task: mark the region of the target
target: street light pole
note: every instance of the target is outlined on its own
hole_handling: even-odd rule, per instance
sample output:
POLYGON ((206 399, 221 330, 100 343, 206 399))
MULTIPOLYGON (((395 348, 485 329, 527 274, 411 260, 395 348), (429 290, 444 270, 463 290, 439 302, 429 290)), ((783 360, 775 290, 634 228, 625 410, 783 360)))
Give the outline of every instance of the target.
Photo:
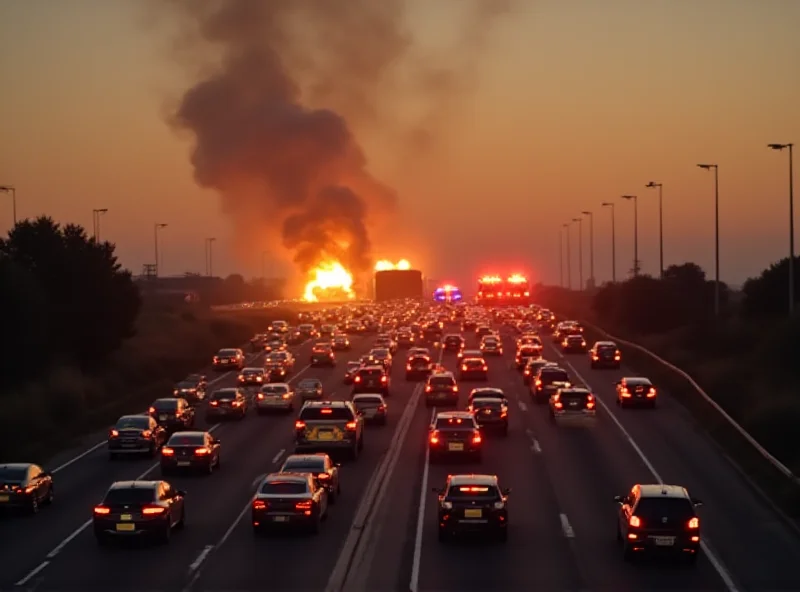
POLYGON ((582 214, 588 217, 589 221, 589 235, 590 249, 589 247, 590 255, 590 280, 593 290, 595 286, 594 261, 594 247, 593 224, 593 212, 589 211, 583 211, 582 214))
POLYGON ((571 222, 577 222, 579 226, 579 244, 578 248, 579 254, 579 291, 582 291, 584 289, 583 276, 583 258, 582 235, 582 218, 574 218, 571 222))
POLYGON ((96 242, 100 242, 100 219, 102 215, 108 212, 108 208, 102 208, 100 209, 93 209, 93 236, 96 242))
POLYGON ((663 196, 662 194, 663 184, 651 181, 644 187, 649 188, 658 188, 659 210, 659 250, 660 272, 660 279, 664 279, 664 252, 663 229, 663 196))
POLYGON ((794 260, 795 256, 794 243, 794 211, 793 188, 793 143, 785 144, 769 144, 768 147, 775 150, 779 150, 788 149, 789 161, 789 285, 788 289, 789 295, 789 312, 790 316, 794 314, 795 306, 795 301, 794 260))
POLYGON ((562 225, 566 230, 566 258, 567 280, 567 286, 570 291, 572 289, 571 278, 571 262, 570 227, 570 223, 566 223, 562 225))
POLYGON ((207 273, 208 277, 213 277, 213 245, 216 240, 213 236, 205 239, 206 243, 206 261, 207 273))
POLYGON ((564 231, 562 227, 559 231, 559 275, 560 281, 559 286, 564 289, 564 231))
POLYGON ((17 223, 17 217, 16 194, 16 190, 14 186, 6 185, 0 185, 0 192, 7 193, 11 195, 12 203, 12 219, 15 227, 17 223))
POLYGON ((633 276, 637 277, 639 274, 638 239, 638 199, 636 195, 624 195, 620 197, 627 200, 632 200, 634 204, 634 253, 633 276))
POLYGON ((154 234, 155 268, 156 272, 154 276, 159 277, 160 272, 159 249, 159 230, 167 227, 168 225, 164 223, 154 223, 154 234))
POLYGON ((719 195, 718 172, 718 164, 698 164, 697 167, 707 170, 714 170, 715 213, 715 279, 714 302, 714 308, 715 316, 719 316, 720 312, 720 250, 719 227, 719 195))
POLYGON ((615 230, 615 204, 612 202, 603 202, 601 205, 604 207, 609 207, 611 212, 611 229, 612 251, 612 283, 616 283, 616 263, 615 230))

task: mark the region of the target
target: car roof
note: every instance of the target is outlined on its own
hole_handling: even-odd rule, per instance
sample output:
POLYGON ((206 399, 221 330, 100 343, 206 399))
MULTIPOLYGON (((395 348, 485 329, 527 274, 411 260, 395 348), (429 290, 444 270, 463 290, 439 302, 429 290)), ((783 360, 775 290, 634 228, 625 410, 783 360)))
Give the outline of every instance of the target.
POLYGON ((27 469, 33 466, 39 466, 32 463, 5 463, 7 464, 0 465, 0 469, 27 469))
POLYGON ((307 461, 316 460, 324 460, 328 456, 327 453, 321 452, 316 453, 302 454, 294 454, 287 456, 283 464, 285 465, 289 460, 307 461))
POLYGON ((450 486, 471 485, 489 485, 487 486, 497 485, 498 481, 498 477, 495 475, 481 474, 459 474, 455 475, 449 475, 448 479, 450 486))
POLYGON ((170 438, 177 435, 182 436, 202 436, 208 433, 208 432, 201 430, 182 430, 174 432, 170 435, 170 438))
POLYGON ((436 372, 430 375, 430 378, 442 377, 445 378, 454 378, 454 376, 453 372, 449 371, 444 371, 440 372, 436 372))
POLYGON ((335 401, 329 400, 327 401, 308 401, 304 403, 304 407, 315 408, 325 408, 330 407, 343 408, 347 406, 347 401, 335 401))
POLYGON ((498 403, 498 399, 497 397, 485 396, 477 396, 472 399, 472 403, 474 404, 478 404, 482 402, 490 403, 498 403))
POLYGON ((660 484, 639 484, 638 486, 642 497, 652 498, 657 497, 691 499, 685 487, 676 485, 660 484))
POLYGON ((587 394, 591 394, 591 390, 587 388, 579 386, 575 386, 577 387, 572 387, 560 389, 560 393, 566 393, 587 394))
POLYGON ((383 372, 384 370, 383 366, 377 365, 369 365, 361 368, 360 371, 378 371, 383 372))
POLYGON ((311 473, 300 473, 279 472, 268 474, 264 479, 264 483, 279 481, 289 481, 301 483, 306 483, 310 474, 311 473))
POLYGON ((449 418, 458 419, 456 418, 465 419, 470 419, 473 417, 471 413, 466 411, 445 411, 443 412, 438 412, 436 415, 436 419, 451 419, 449 418))
POLYGON ((613 341, 606 340, 603 340, 595 342, 595 346, 616 346, 616 343, 613 341))
POLYGON ((355 401, 358 399, 362 399, 373 398, 377 397, 383 399, 383 395, 379 393, 360 393, 352 396, 352 400, 355 401))
POLYGON ((262 390, 265 389, 275 387, 280 387, 288 389, 291 389, 291 385, 289 383, 283 382, 272 382, 274 383, 269 383, 262 386, 262 390))
POLYGON ((643 377, 624 377, 622 380, 627 383, 636 384, 652 384, 649 378, 643 377))
POLYGON ((123 415, 118 418, 118 422, 124 419, 143 418, 150 418, 150 416, 146 414, 142 413, 143 414, 129 414, 123 415))
POLYGON ((470 396, 474 397, 482 395, 486 396, 490 394, 497 394, 505 396, 504 390, 496 387, 480 387, 474 389, 470 392, 470 396))
POLYGON ((126 480, 124 481, 119 481, 113 482, 109 488, 109 490, 128 489, 153 489, 161 482, 156 480, 126 480))

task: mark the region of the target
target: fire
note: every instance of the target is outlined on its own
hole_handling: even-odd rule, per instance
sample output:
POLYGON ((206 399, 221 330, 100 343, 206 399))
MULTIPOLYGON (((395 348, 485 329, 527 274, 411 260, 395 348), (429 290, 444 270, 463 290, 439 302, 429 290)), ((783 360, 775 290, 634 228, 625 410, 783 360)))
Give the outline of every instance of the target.
POLYGON ((376 263, 375 267, 375 271, 403 270, 411 270, 411 263, 407 260, 403 259, 395 263, 389 260, 381 260, 376 263))
POLYGON ((353 275, 337 261, 327 261, 320 264, 309 273, 311 280, 306 284, 303 299, 309 302, 317 302, 322 298, 326 300, 340 300, 353 299, 355 295, 352 288, 353 284, 353 275))

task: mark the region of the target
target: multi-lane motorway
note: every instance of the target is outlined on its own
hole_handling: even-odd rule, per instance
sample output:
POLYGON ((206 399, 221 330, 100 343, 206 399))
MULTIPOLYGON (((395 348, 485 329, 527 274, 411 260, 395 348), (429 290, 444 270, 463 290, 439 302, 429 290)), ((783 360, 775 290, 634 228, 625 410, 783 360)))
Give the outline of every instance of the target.
MULTIPOLYGON (((318 536, 254 537, 249 522, 249 504, 258 478, 278 467, 292 448, 294 416, 250 416, 244 421, 211 426, 222 442, 222 470, 212 476, 172 478, 173 484, 187 492, 187 528, 173 537, 170 546, 102 548, 95 543, 89 523, 92 509, 112 481, 159 476, 152 460, 110 463, 102 446, 57 471, 57 502, 33 518, 16 518, 0 522, 0 588, 47 590, 339 590, 468 590, 800 590, 800 540, 665 392, 658 410, 621 410, 614 405, 614 383, 629 372, 590 370, 585 356, 562 356, 546 343, 545 358, 563 363, 577 381, 591 386, 601 402, 598 424, 590 429, 554 427, 547 418, 546 407, 533 404, 517 372, 509 368, 514 340, 506 335, 505 357, 489 359, 491 386, 504 387, 512 404, 510 437, 487 440, 482 464, 427 464, 426 435, 432 411, 421 404, 418 383, 405 382, 401 351, 394 366, 389 426, 368 429, 362 458, 342 467, 342 496, 318 536), (615 495, 624 494, 633 483, 660 481, 684 485, 706 505, 701 509, 706 548, 696 568, 624 563, 615 539, 615 495), (502 486, 511 488, 509 540, 507 544, 440 544, 436 535, 435 497, 430 488, 442 485, 448 472, 486 472, 499 474, 502 486), (362 505, 362 498, 377 500, 373 507, 362 505)), ((320 377, 332 399, 347 399, 350 389, 342 384, 343 363, 368 351, 372 337, 355 337, 353 351, 341 356, 336 370, 304 368, 311 345, 297 347, 299 377, 320 377)), ((213 387, 232 386, 235 373, 222 376, 213 387)), ((443 354, 442 364, 455 370, 454 356, 443 354)), ((464 399, 471 384, 461 384, 464 399)))

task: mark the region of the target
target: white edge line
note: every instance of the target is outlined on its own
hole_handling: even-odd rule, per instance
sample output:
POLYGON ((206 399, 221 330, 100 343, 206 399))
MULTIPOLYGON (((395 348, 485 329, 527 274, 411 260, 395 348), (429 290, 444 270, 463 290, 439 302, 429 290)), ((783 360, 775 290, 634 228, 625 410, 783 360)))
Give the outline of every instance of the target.
POLYGON ((519 400, 518 403, 519 408, 524 412, 527 411, 527 406, 523 401, 519 400))
POLYGON ((65 462, 59 466, 55 468, 50 471, 51 473, 55 474, 70 466, 103 446, 107 444, 107 439, 94 445, 80 454, 65 462))
POLYGON ((244 517, 246 513, 250 510, 253 502, 252 495, 245 505, 236 518, 223 535, 218 542, 216 546, 217 548, 222 546, 232 534, 244 517))
POLYGON ((34 577, 48 566, 50 562, 46 560, 41 563, 28 574, 26 576, 15 583, 15 586, 23 586, 34 577))
POLYGON ((196 571, 207 557, 214 547, 211 545, 206 545, 200 553, 196 559, 189 567, 189 573, 196 571))
MULTIPOLYGON (((415 536, 414 551, 412 563, 411 577, 409 586, 410 592, 418 592, 419 582, 424 522, 425 506, 425 502, 428 491, 429 463, 430 459, 430 447, 426 445, 426 449, 420 493, 420 497, 415 536)), ((431 422, 433 422, 437 410, 434 406, 431 416, 431 422)))
MULTIPOLYGON (((596 399, 604 409, 606 413, 620 430, 624 437, 632 447, 659 484, 664 484, 664 482, 649 460, 610 408, 601 398, 597 397, 596 399)), ((710 547, 706 540, 701 540, 701 547, 709 562, 712 565, 729 592, 740 592, 728 570, 714 553, 710 547)), ((582 382, 588 386, 592 385, 578 372, 570 362, 565 362, 582 382)))
POLYGON ((534 438, 532 445, 532 451, 537 454, 538 454, 542 453, 542 449, 540 444, 537 439, 536 441, 534 438))
POLYGON ((272 464, 276 464, 279 461, 286 451, 285 449, 282 449, 276 453, 272 460, 272 464))
POLYGON ((562 527, 563 532, 566 538, 575 538, 575 534, 573 529, 570 523, 567 515, 563 513, 560 513, 559 516, 562 527))
POLYGON ((92 525, 93 520, 89 519, 80 526, 58 544, 46 557, 48 559, 53 559, 74 539, 90 526, 92 525))

